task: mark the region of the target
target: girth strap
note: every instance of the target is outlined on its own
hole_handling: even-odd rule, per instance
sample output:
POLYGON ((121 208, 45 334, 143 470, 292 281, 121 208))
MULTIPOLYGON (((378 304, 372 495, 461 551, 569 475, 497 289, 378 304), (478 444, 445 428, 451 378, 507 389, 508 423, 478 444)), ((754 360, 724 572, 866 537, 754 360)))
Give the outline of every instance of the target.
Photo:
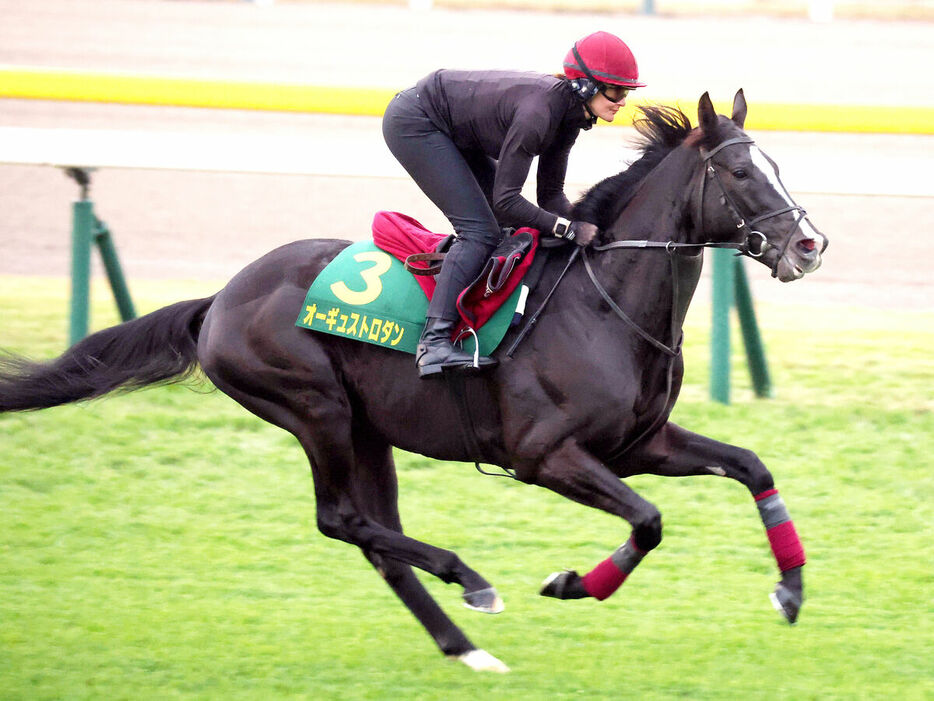
POLYGON ((467 394, 467 383, 462 373, 454 372, 444 374, 451 395, 458 410, 464 443, 468 455, 478 456, 473 462, 477 471, 484 475, 509 477, 516 479, 515 473, 510 468, 501 468, 503 472, 486 471, 480 467, 483 460, 482 450, 476 436, 476 430, 467 394))
POLYGON ((539 316, 551 299, 561 281, 562 281, 571 266, 583 249, 577 246, 573 246, 573 249, 565 266, 552 287, 539 307, 530 318, 506 352, 506 356, 511 358, 519 345, 531 331, 537 321, 539 316))

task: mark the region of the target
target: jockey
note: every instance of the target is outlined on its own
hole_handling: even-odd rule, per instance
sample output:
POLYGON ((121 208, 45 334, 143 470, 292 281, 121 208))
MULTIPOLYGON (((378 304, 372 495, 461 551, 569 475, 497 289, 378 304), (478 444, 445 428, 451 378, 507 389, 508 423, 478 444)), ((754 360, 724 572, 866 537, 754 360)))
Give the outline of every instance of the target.
MULTIPOLYGON (((624 41, 607 32, 597 32, 577 41, 564 59, 564 73, 556 76, 520 72, 438 70, 421 79, 416 86, 398 93, 387 107, 381 126, 388 148, 422 190, 452 223, 456 236, 443 262, 415 358, 420 377, 439 376, 443 371, 473 368, 473 355, 453 346, 450 338, 459 317, 456 307, 457 296, 473 281, 502 237, 502 226, 528 226, 586 246, 596 237, 597 227, 589 222, 569 221, 572 207, 563 190, 569 153, 581 129, 589 130, 599 118, 611 123, 631 89, 641 87, 636 60, 624 41), (521 195, 533 158, 538 156, 537 207, 521 195)), ((494 358, 480 357, 480 368, 496 365, 494 358)))

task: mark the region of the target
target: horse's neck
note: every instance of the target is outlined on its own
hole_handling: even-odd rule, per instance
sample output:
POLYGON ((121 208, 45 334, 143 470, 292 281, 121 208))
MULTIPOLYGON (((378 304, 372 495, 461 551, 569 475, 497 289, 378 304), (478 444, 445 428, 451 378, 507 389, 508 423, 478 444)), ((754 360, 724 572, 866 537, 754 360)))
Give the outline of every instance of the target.
POLYGON ((609 233, 615 239, 644 239, 654 241, 687 242, 689 233, 687 226, 691 214, 689 210, 694 188, 695 179, 700 167, 696 152, 691 147, 681 146, 673 151, 645 177, 634 196, 611 227, 609 233))
MULTIPOLYGON (((662 249, 636 249, 632 251, 605 252, 597 255, 601 280, 615 299, 632 300, 624 309, 647 330, 661 338, 667 338, 671 330, 671 310, 674 305, 675 324, 680 328, 699 279, 702 265, 702 255, 670 254, 662 249)), ((698 169, 696 153, 691 148, 681 147, 671 153, 648 175, 631 201, 608 231, 609 237, 615 240, 637 240, 687 242, 690 234, 689 230, 694 177, 698 169)))

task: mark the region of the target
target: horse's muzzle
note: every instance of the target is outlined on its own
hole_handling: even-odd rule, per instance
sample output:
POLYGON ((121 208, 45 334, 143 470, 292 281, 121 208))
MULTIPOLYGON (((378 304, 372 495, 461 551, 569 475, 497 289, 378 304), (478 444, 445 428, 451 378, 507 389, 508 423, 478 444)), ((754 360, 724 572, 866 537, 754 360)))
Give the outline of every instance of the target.
POLYGON ((822 264, 822 253, 827 247, 827 238, 816 232, 812 237, 801 233, 797 234, 776 263, 773 269, 773 274, 782 282, 790 282, 801 278, 806 274, 816 271, 822 264))

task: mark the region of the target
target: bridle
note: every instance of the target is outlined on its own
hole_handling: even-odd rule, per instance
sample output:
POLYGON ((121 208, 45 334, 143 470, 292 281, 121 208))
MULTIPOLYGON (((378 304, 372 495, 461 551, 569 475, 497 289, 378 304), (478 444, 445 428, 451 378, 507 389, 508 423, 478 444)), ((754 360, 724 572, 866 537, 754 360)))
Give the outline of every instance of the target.
POLYGON ((732 217, 737 230, 743 230, 745 234, 743 241, 736 246, 741 255, 746 255, 755 259, 761 258, 772 246, 764 233, 754 228, 759 222, 790 212, 795 212, 796 216, 771 269, 772 277, 777 277, 779 264, 786 253, 794 232, 807 215, 806 210, 796 204, 788 194, 791 205, 771 211, 753 218, 747 222, 736 203, 727 191, 717 170, 714 166, 713 157, 723 149, 734 144, 755 144, 754 140, 746 135, 725 140, 709 151, 703 148, 700 149, 703 165, 703 172, 699 179, 699 192, 696 202, 696 215, 697 229, 702 239, 704 231, 704 197, 707 180, 712 179, 719 187, 721 204, 726 206, 732 217), (758 247, 753 245, 758 239, 758 247))
POLYGON ((791 205, 771 211, 748 220, 743 216, 739 207, 729 194, 712 160, 715 155, 728 146, 742 143, 755 144, 754 140, 746 135, 725 140, 710 151, 701 147, 702 169, 696 178, 698 182, 694 221, 699 238, 704 239, 704 199, 708 180, 712 179, 716 184, 720 192, 720 202, 728 209, 737 230, 744 230, 745 238, 739 242, 717 242, 695 243, 644 241, 617 241, 601 246, 594 246, 592 250, 601 251, 616 249, 663 248, 670 253, 677 249, 692 248, 721 248, 738 250, 738 255, 744 255, 756 259, 760 258, 772 247, 765 234, 753 227, 761 222, 789 212, 796 212, 797 216, 771 269, 773 277, 777 276, 777 266, 787 250, 794 231, 807 216, 807 211, 792 201, 791 205))
POLYGON ((777 276, 777 269, 788 248, 793 234, 807 214, 805 210, 792 201, 792 205, 770 211, 747 221, 740 209, 725 187, 712 158, 724 148, 738 144, 755 144, 754 139, 744 135, 725 140, 710 150, 700 149, 702 160, 700 173, 695 177, 698 181, 695 209, 695 227, 700 239, 704 239, 704 198, 708 180, 713 180, 720 192, 720 200, 730 213, 736 229, 744 231, 745 235, 741 242, 714 242, 692 243, 669 241, 631 240, 620 240, 597 246, 592 246, 592 250, 599 252, 622 249, 665 249, 672 263, 673 289, 671 346, 667 345, 656 339, 634 322, 613 300, 594 274, 586 249, 581 250, 586 271, 597 291, 618 317, 628 324, 636 333, 654 347, 672 358, 680 353, 681 340, 677 333, 675 316, 678 308, 678 292, 674 253, 679 250, 708 248, 731 249, 736 250, 737 254, 759 259, 772 247, 765 234, 753 227, 761 222, 789 212, 796 212, 797 216, 771 269, 773 278, 777 276))

